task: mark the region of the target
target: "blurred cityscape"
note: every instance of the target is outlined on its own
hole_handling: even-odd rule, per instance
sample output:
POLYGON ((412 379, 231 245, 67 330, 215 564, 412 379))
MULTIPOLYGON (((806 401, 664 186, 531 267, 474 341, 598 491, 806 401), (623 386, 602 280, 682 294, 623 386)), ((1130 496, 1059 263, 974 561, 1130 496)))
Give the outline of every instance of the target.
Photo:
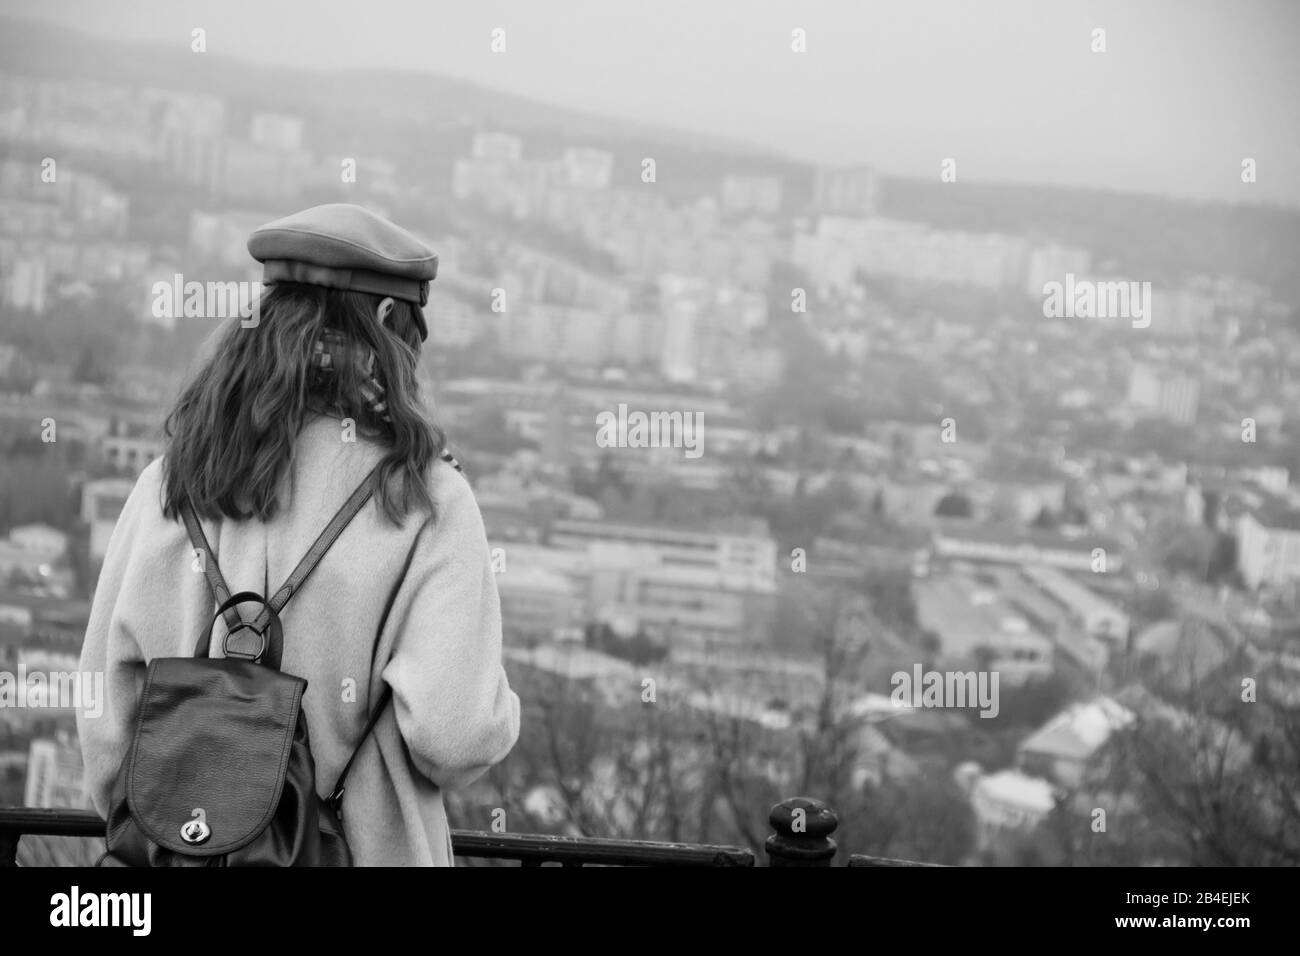
MULTIPOLYGON (((5 20, 0 88, 0 673, 73 672, 99 564, 134 477, 161 452, 160 421, 215 318, 156 309, 155 284, 258 281, 244 241, 256 225, 319 202, 358 202, 413 230, 440 253, 425 358, 435 415, 465 465, 486 521, 503 609, 508 670, 525 707, 523 738, 507 761, 449 804, 453 825, 485 830, 502 807, 513 830, 762 846, 768 806, 796 792, 828 801, 842 816, 837 839, 848 851, 953 864, 1300 864, 1300 421, 1286 409, 1300 407, 1300 213, 1275 208, 1200 205, 1119 193, 960 184, 888 179, 867 166, 811 167, 765 153, 529 111, 480 90, 472 110, 385 99, 381 75, 332 86, 288 80, 270 105, 236 63, 185 75, 123 49, 80 57, 78 34, 62 36, 67 63, 24 54, 32 26, 5 20), (621 410, 694 419, 700 451, 599 443, 598 422, 621 410), (996 673, 994 707, 899 704, 898 674, 996 673), (1053 317, 1044 305, 1051 285, 1150 283, 1146 312, 1053 317)), ((0 707, 0 805, 83 806, 72 708, 0 707)), ((26 839, 26 861, 69 861, 90 850, 68 841, 26 839)))

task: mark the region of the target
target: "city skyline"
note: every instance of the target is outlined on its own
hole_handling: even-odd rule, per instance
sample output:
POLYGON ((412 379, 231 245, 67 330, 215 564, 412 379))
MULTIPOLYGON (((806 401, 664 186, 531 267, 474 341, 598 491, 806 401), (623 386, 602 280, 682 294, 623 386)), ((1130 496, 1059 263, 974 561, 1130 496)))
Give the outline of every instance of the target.
POLYGON ((698 135, 808 163, 866 163, 891 176, 939 182, 943 160, 956 159, 957 183, 1017 183, 1151 194, 1189 200, 1300 205, 1300 107, 1283 92, 1300 84, 1300 67, 1284 50, 1300 19, 1293 6, 1263 2, 1244 7, 1156 3, 1135 11, 1116 4, 1092 4, 1040 23, 1031 6, 1017 2, 972 12, 938 1, 917 8, 935 16, 931 32, 917 30, 915 15, 876 7, 849 11, 774 3, 746 6, 747 17, 729 22, 717 7, 692 13, 690 31, 671 27, 674 17, 638 18, 632 35, 611 5, 569 4, 569 22, 506 4, 479 5, 473 12, 380 4, 392 16, 350 19, 351 7, 327 1, 310 25, 258 4, 146 3, 150 15, 120 19, 101 5, 73 2, 53 8, 19 0, 6 11, 117 40, 188 46, 193 26, 207 30, 208 55, 289 68, 410 71, 446 77, 588 114, 698 135), (851 117, 827 89, 861 92, 860 111, 851 117), (491 31, 505 29, 505 54, 491 53, 491 31), (792 51, 794 29, 806 30, 807 53, 792 51), (1242 182, 1241 163, 1255 160, 1255 182, 1242 182), (1105 52, 1093 52, 1098 27, 1106 31, 1105 52), (411 30, 395 32, 387 25, 405 17, 411 30), (297 43, 282 42, 290 26, 297 43))

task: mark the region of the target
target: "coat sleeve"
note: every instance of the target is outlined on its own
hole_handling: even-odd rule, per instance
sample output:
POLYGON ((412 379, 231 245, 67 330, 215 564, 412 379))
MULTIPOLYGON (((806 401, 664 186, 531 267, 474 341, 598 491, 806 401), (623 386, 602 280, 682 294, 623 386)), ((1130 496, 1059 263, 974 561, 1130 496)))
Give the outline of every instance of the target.
POLYGON ((442 789, 455 789, 468 785, 507 755, 519 735, 519 699, 511 689, 502 663, 502 625, 498 592, 481 514, 465 479, 447 467, 442 480, 449 492, 438 496, 438 515, 421 528, 389 622, 395 629, 392 655, 382 674, 392 691, 397 724, 417 769, 442 789))
POLYGON ((103 680, 99 699, 76 711, 78 736, 83 759, 85 792, 96 812, 106 817, 113 784, 130 746, 138 697, 143 683, 144 655, 125 613, 124 601, 130 601, 130 579, 142 571, 138 566, 148 549, 139 547, 142 524, 149 509, 157 509, 159 465, 157 461, 141 475, 128 498, 111 535, 94 593, 79 665, 81 673, 92 677, 92 686, 103 680))

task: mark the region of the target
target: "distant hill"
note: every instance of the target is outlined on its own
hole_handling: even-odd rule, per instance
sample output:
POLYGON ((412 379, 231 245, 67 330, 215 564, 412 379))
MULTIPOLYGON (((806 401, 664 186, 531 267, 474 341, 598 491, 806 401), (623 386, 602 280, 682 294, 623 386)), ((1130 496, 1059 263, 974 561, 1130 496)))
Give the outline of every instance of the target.
POLYGON ((273 111, 315 111, 324 105, 341 112, 432 125, 492 124, 521 132, 545 128, 578 140, 662 139, 668 142, 691 142, 701 150, 782 162, 771 151, 702 134, 581 112, 436 74, 403 70, 289 70, 211 53, 196 55, 183 46, 119 42, 38 21, 0 16, 0 70, 39 77, 102 79, 109 82, 207 92, 273 111))
MULTIPOLYGON (((388 70, 346 71, 299 71, 243 61, 211 53, 196 56, 183 45, 137 44, 108 40, 43 22, 0 17, 0 71, 56 78, 76 78, 222 95, 230 104, 233 128, 256 109, 299 113, 307 118, 309 145, 322 150, 374 150, 406 166, 410 175, 445 182, 455 157, 465 153, 474 129, 497 128, 520 134, 529 157, 555 156, 566 145, 591 145, 615 154, 615 185, 636 186, 642 157, 656 157, 662 194, 678 200, 717 190, 723 175, 736 171, 776 174, 784 179, 787 210, 798 211, 812 198, 812 167, 761 148, 622 118, 601 116, 556 106, 431 73, 388 70)), ((1204 204, 1124 193, 1024 185, 885 179, 881 193, 881 215, 927 222, 942 228, 1016 232, 1083 245, 1133 275, 1163 282, 1194 274, 1234 274, 1269 285, 1300 314, 1300 210, 1218 203, 1204 204)))
POLYGON ((882 195, 881 214, 928 222, 939 228, 1000 232, 1045 237, 1092 249, 1095 263, 1111 260, 1136 279, 1164 283, 1199 274, 1231 274, 1267 285, 1296 311, 1300 311, 1300 273, 1295 264, 1300 257, 1300 210, 1268 206, 1207 203, 1097 190, 983 183, 937 184, 912 180, 890 180, 882 195))
POLYGON ((716 180, 724 169, 770 171, 784 175, 804 167, 758 147, 626 119, 601 116, 561 107, 432 73, 391 70, 294 70, 240 60, 213 53, 197 55, 181 45, 142 44, 112 40, 37 21, 0 17, 0 71, 40 77, 91 79, 126 85, 218 94, 231 102, 235 116, 257 109, 305 114, 318 122, 307 134, 314 138, 323 130, 346 128, 354 136, 400 128, 408 137, 471 128, 501 128, 524 136, 526 156, 546 155, 568 145, 590 145, 634 154, 637 158, 651 154, 668 169, 688 161, 691 180, 701 180, 701 162, 710 180, 716 180))
POLYGON ((347 111, 364 111, 401 119, 440 122, 487 118, 512 129, 551 128, 579 136, 690 138, 706 148, 761 155, 759 148, 633 122, 587 114, 432 73, 391 70, 291 70, 249 62, 213 53, 193 54, 184 46, 120 42, 36 21, 0 17, 0 63, 4 71, 40 76, 92 78, 137 85, 219 93, 232 99, 263 103, 268 110, 286 110, 328 105, 347 111))

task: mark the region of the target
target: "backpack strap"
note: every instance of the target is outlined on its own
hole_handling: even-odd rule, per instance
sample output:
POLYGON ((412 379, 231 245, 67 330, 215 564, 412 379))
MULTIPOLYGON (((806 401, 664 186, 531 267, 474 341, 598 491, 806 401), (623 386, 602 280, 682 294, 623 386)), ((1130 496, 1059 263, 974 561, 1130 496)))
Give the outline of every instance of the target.
POLYGON ((280 612, 296 592, 301 588, 320 560, 334 543, 342 532, 372 497, 372 480, 381 466, 377 464, 360 484, 330 521, 281 587, 271 598, 254 623, 255 628, 264 627, 272 615, 280 612))
MULTIPOLYGON (((351 521, 369 500, 372 494, 372 479, 381 467, 377 464, 338 511, 281 587, 271 598, 254 623, 255 630, 263 628, 272 616, 279 613, 305 582, 320 560, 351 521)), ((459 471, 463 471, 458 461, 447 451, 441 457, 459 471)))
POLYGON ((341 822, 342 816, 342 802, 348 776, 362 748, 370 736, 383 712, 391 701, 392 691, 388 685, 384 684, 378 700, 357 743, 339 776, 335 786, 327 798, 327 802, 341 822))
MULTIPOLYGON (((202 554, 203 569, 211 590, 218 605, 225 605, 231 596, 231 592, 220 570, 215 553, 212 549, 191 502, 187 496, 180 510, 192 547, 202 554)), ((229 628, 239 624, 241 620, 237 610, 233 606, 225 611, 225 617, 229 628)))
MULTIPOLYGON (((278 613, 302 585, 320 560, 344 529, 371 497, 371 480, 378 469, 377 464, 341 508, 263 611, 256 622, 257 626, 262 627, 271 613, 278 613)), ((216 558, 191 502, 187 497, 180 510, 192 546, 203 553, 204 572, 218 605, 226 603, 232 593, 223 576, 216 558)), ((450 451, 444 451, 440 458, 463 474, 463 468, 450 451)), ((232 627, 242 621, 233 606, 225 612, 227 624, 232 627)))
MULTIPOLYGON (((359 485, 321 533, 279 590, 267 603, 252 624, 254 630, 263 631, 310 575, 317 565, 345 528, 369 500, 372 494, 372 479, 379 468, 378 464, 359 485)), ((213 552, 191 503, 187 500, 182 508, 182 515, 193 546, 204 551, 204 570, 213 593, 220 604, 225 605, 230 599, 230 590, 221 573, 216 556, 213 552)), ((209 629, 196 648, 195 657, 206 657, 209 652, 211 633, 209 629)), ((228 627, 233 627, 243 622, 233 605, 224 611, 228 627)))

